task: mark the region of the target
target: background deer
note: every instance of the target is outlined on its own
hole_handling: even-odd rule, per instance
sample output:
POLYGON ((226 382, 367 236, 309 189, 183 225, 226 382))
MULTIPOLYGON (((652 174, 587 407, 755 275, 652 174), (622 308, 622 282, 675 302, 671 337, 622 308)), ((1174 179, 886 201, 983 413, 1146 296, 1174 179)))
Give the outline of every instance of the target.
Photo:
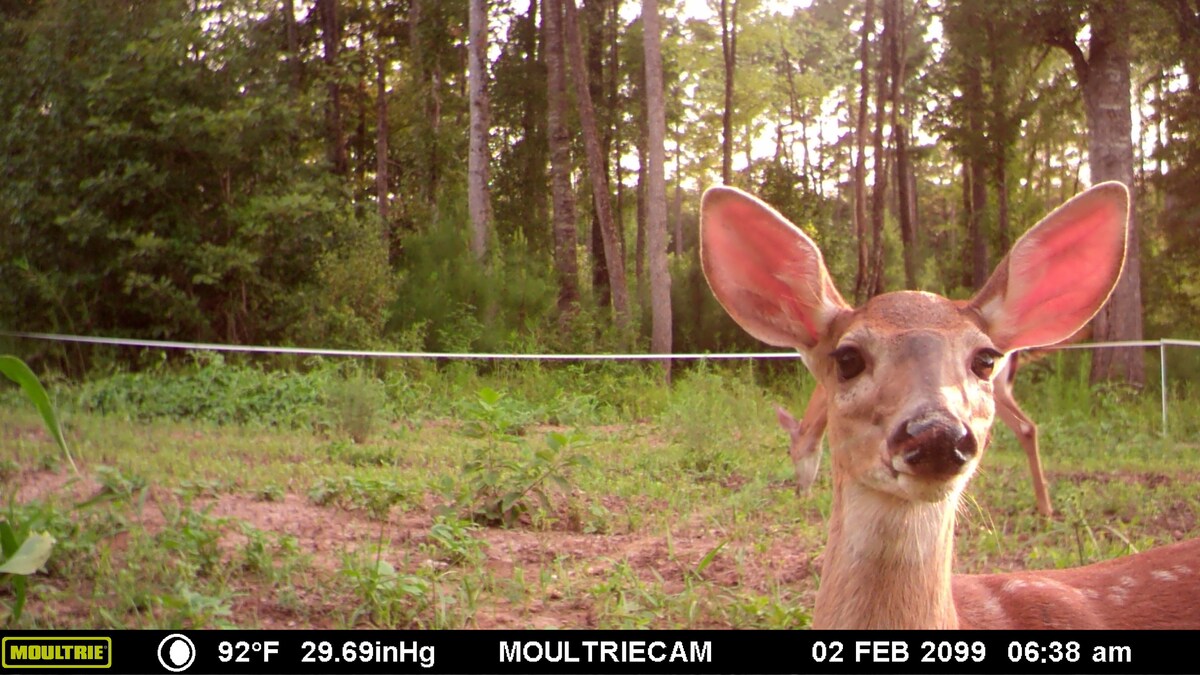
POLYGON ((924 292, 905 291, 878 295, 856 310, 839 295, 812 240, 766 204, 733 188, 717 187, 705 192, 701 210, 701 263, 715 296, 735 320, 754 337, 774 345, 795 347, 824 390, 833 482, 829 536, 812 625, 819 628, 1200 628, 1200 539, 1080 568, 992 575, 952 576, 955 517, 963 492, 986 447, 996 411, 994 378, 1012 351, 1060 343, 1089 321, 1110 295, 1125 257, 1128 193, 1119 183, 1104 183, 1070 200, 1021 237, 976 297, 962 303, 924 292))

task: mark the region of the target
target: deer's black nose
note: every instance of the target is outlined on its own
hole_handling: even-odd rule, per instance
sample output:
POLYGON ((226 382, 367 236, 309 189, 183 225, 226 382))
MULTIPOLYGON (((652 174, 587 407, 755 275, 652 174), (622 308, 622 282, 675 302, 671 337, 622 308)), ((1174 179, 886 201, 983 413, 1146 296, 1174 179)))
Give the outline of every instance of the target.
POLYGON ((934 477, 955 475, 978 451, 977 441, 968 427, 946 410, 926 410, 901 423, 889 441, 889 450, 893 457, 901 457, 914 475, 934 477))

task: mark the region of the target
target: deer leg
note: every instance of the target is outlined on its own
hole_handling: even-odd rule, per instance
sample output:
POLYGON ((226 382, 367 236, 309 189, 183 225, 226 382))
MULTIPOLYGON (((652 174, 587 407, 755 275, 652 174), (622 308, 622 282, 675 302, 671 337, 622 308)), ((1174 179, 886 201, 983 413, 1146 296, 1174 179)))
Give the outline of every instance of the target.
POLYGON ((827 402, 823 388, 818 384, 807 405, 802 420, 798 422, 782 407, 777 407, 777 414, 780 425, 788 432, 790 439, 789 453, 795 469, 797 495, 803 495, 810 490, 819 469, 821 444, 827 421, 827 402))
POLYGON ((1013 397, 1010 382, 996 386, 995 394, 996 410, 1001 420, 1015 433, 1027 456, 1037 503, 1038 511, 1045 516, 1052 516, 1054 511, 1049 495, 1040 459, 1036 425, 1019 406, 1013 397))

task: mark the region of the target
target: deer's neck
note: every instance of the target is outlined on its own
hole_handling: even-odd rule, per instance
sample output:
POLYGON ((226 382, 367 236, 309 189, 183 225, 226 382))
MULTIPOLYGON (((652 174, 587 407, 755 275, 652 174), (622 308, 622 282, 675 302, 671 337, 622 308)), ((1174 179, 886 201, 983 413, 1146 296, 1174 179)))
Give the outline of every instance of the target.
POLYGON ((913 503, 871 490, 851 481, 835 481, 829 537, 814 615, 814 628, 889 629, 917 629, 958 628, 951 588, 954 519, 958 494, 938 503, 913 503))

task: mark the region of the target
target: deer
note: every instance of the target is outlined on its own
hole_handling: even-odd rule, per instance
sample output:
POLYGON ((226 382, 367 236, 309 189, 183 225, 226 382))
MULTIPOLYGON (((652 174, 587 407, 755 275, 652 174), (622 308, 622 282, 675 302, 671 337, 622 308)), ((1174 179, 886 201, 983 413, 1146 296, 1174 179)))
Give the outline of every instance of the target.
POLYGON ((1056 344, 1086 324, 1107 301, 1125 264, 1129 195, 1122 183, 1101 183, 1067 201, 1020 237, 974 298, 961 302, 918 290, 883 293, 854 309, 840 295, 813 240, 766 203, 733 187, 710 187, 701 199, 700 252, 702 269, 714 296, 734 320, 756 340, 796 350, 823 389, 833 490, 821 578, 813 613, 813 628, 860 629, 1057 629, 1200 628, 1200 539, 1189 540, 1078 568, 971 575, 953 575, 955 523, 963 494, 986 449, 997 410, 995 379, 1014 351, 1056 344))
MULTIPOLYGON (((1015 354, 1005 361, 1002 368, 994 379, 994 395, 997 416, 1013 431, 1027 455, 1038 513, 1051 518, 1054 513, 1040 458, 1037 425, 1021 408, 1014 398, 1013 391, 1020 354, 1015 354)), ((789 453, 794 469, 796 495, 801 496, 809 492, 819 470, 821 442, 826 426, 826 405, 823 388, 818 384, 810 397, 801 421, 797 421, 785 407, 776 405, 777 422, 789 435, 789 453)), ((1086 328, 1065 341, 1071 343, 1084 335, 1086 328)))

